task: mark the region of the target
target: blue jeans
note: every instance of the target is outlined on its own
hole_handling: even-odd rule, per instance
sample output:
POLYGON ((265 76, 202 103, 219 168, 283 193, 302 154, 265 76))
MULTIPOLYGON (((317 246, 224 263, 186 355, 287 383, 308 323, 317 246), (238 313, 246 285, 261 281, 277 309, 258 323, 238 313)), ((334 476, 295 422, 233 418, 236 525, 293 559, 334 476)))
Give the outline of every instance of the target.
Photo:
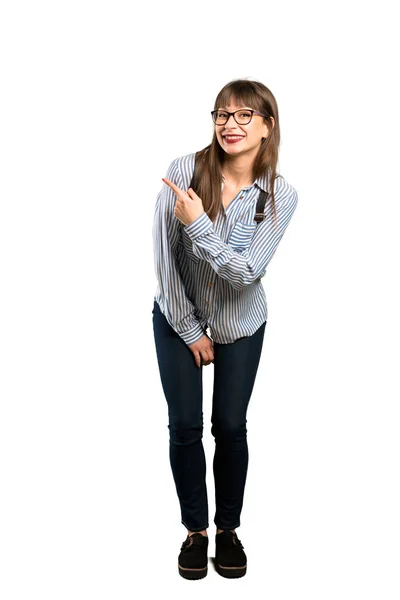
MULTIPOLYGON (((168 406, 169 426, 169 457, 181 510, 181 522, 189 531, 201 531, 209 527, 205 455, 202 440, 203 430, 202 391, 202 367, 197 367, 193 353, 188 346, 169 324, 154 299, 153 316, 153 327, 156 350, 162 386, 168 406)), ((246 419, 247 408, 252 392, 261 354, 266 322, 251 336, 241 338, 232 343, 222 344, 214 342, 214 364, 214 376, 211 432, 215 439, 215 451, 213 464, 216 510, 214 522, 219 529, 234 529, 239 527, 248 465, 248 453, 246 419)))

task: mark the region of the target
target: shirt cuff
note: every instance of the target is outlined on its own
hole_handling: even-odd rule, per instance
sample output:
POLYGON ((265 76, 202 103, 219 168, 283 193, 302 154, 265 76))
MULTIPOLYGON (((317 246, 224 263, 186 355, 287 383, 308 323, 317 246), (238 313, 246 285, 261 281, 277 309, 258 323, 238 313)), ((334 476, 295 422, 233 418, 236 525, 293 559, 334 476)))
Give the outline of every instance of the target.
POLYGON ((190 345, 201 339, 201 337, 205 335, 205 331, 204 330, 198 322, 193 328, 184 332, 178 332, 178 333, 183 340, 187 345, 190 345))
POLYGON ((201 215, 190 224, 183 228, 193 241, 194 240, 201 235, 210 231, 213 231, 213 224, 211 220, 205 211, 201 215))

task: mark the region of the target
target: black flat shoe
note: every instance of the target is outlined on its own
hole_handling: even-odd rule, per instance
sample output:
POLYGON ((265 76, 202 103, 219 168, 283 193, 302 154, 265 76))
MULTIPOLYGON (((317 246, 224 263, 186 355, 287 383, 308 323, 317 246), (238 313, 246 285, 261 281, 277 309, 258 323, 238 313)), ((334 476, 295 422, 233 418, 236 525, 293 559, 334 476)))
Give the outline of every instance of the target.
POLYGON ((221 576, 229 578, 235 578, 245 576, 247 569, 247 558, 243 548, 244 548, 237 536, 236 532, 229 530, 224 530, 220 533, 216 534, 215 557, 215 566, 217 571, 221 576))
POLYGON ((208 536, 203 536, 200 532, 196 532, 186 538, 181 547, 181 551, 178 558, 178 568, 181 576, 187 579, 200 579, 205 577, 208 572, 208 545, 209 541, 208 536))

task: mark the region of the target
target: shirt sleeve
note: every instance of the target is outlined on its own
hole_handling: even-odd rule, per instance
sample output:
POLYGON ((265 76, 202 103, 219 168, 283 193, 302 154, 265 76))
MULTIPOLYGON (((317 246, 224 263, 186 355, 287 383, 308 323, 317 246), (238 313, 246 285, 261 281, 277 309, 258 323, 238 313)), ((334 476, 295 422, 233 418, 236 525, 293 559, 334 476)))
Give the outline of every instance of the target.
MULTIPOLYGON (((194 314, 196 307, 187 298, 184 286, 176 262, 175 253, 180 234, 179 229, 180 222, 174 214, 176 195, 167 184, 163 183, 162 189, 157 196, 153 225, 153 241, 155 273, 163 299, 165 317, 171 326, 188 345, 198 341, 205 333, 199 321, 194 314)), ((176 158, 168 168, 166 178, 182 188, 181 176, 176 164, 176 158)))
MULTIPOLYGON (((228 281, 235 289, 240 290, 253 283, 265 275, 267 265, 271 260, 296 208, 298 199, 296 190, 286 182, 275 191, 274 190, 278 222, 276 226, 271 216, 266 218, 263 222, 257 225, 249 247, 240 252, 234 249, 223 241, 213 228, 213 223, 205 212, 189 225, 183 227, 193 241, 193 252, 203 259, 208 261, 217 274, 228 281)), ((272 206, 270 210, 272 215, 272 206)))

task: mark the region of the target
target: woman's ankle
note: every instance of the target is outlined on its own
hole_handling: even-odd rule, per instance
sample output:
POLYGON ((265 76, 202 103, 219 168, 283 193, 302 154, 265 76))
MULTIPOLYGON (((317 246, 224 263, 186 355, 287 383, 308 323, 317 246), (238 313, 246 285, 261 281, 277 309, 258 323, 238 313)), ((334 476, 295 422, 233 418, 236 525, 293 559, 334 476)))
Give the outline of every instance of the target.
POLYGON ((199 532, 193 532, 189 530, 188 531, 188 535, 190 536, 194 533, 201 533, 203 536, 208 537, 207 530, 203 530, 199 532))

